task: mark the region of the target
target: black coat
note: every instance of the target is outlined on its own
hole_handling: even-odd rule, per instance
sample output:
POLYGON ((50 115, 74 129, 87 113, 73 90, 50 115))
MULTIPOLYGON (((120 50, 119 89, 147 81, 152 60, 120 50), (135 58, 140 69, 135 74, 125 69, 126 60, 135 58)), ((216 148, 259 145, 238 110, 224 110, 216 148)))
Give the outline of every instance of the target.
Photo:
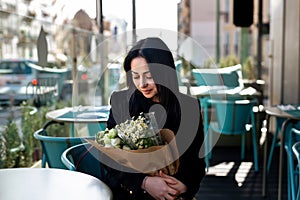
MULTIPOLYGON (((183 94, 178 94, 177 98, 180 102, 181 114, 181 121, 174 121, 171 116, 166 117, 162 117, 164 113, 156 114, 156 118, 160 129, 161 128, 167 128, 173 131, 176 135, 176 140, 180 155, 179 161, 180 163, 178 171, 174 176, 175 177, 187 186, 187 192, 181 196, 191 200, 195 195, 200 187, 200 183, 205 174, 205 162, 203 156, 199 159, 199 152, 202 145, 203 145, 204 133, 202 117, 200 110, 200 102, 196 99, 183 94)), ((107 178, 107 183, 113 191, 114 199, 153 199, 141 189, 142 181, 147 174, 122 172, 109 168, 109 172, 107 178)), ((138 95, 134 101, 137 109, 136 113, 130 113, 129 108, 129 103, 131 96, 130 92, 127 90, 114 92, 111 97, 111 106, 110 115, 107 124, 108 129, 115 127, 115 125, 123 122, 140 112, 148 113, 151 107, 157 103, 138 95)))

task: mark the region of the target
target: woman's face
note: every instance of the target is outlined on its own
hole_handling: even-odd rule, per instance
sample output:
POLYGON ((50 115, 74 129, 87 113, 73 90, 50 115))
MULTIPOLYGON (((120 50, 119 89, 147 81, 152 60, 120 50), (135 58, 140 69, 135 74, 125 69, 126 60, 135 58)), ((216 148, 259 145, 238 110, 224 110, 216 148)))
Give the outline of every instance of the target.
POLYGON ((150 98, 154 101, 158 101, 157 93, 157 88, 155 84, 149 69, 148 64, 145 59, 141 57, 136 57, 138 58, 134 58, 131 62, 131 68, 132 78, 134 83, 136 87, 146 98, 150 98))

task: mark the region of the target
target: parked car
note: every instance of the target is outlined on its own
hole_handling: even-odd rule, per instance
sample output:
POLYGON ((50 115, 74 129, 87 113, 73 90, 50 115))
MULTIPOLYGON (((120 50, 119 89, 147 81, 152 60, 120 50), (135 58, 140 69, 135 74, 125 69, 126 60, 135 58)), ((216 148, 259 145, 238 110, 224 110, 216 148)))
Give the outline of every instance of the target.
POLYGON ((60 70, 48 68, 44 68, 35 64, 36 62, 32 60, 24 59, 8 59, 0 61, 0 100, 2 103, 9 103, 18 104, 29 99, 33 99, 34 103, 38 105, 46 103, 50 100, 57 95, 58 90, 57 77, 61 76, 66 73, 66 70, 60 70))
MULTIPOLYGON (((64 99, 71 96, 72 92, 72 86, 73 82, 72 77, 72 68, 58 68, 42 67, 38 65, 36 61, 27 59, 6 59, 0 61, 0 104, 10 103, 13 101, 14 104, 18 104, 31 98, 37 105, 46 103, 56 98, 64 99)), ((79 88, 86 91, 88 86, 87 79, 87 72, 79 67, 78 73, 79 77, 79 88)))

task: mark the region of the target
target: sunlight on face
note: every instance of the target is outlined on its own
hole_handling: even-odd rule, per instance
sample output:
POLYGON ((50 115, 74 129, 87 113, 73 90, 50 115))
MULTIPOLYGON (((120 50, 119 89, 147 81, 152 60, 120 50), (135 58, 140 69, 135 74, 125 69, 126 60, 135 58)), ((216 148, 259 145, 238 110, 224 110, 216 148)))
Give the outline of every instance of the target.
POLYGON ((131 62, 131 71, 134 84, 139 91, 147 98, 151 98, 153 101, 157 101, 157 88, 151 75, 150 70, 147 63, 145 59, 141 57, 136 57, 138 58, 134 58, 131 62))

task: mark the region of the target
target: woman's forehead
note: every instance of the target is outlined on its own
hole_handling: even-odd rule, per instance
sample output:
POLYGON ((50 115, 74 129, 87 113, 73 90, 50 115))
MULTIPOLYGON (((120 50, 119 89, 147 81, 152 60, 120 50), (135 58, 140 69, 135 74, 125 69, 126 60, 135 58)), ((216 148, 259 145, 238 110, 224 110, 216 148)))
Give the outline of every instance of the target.
POLYGON ((147 62, 144 58, 140 57, 136 58, 134 58, 131 62, 131 70, 135 72, 142 72, 149 71, 149 67, 147 62))

